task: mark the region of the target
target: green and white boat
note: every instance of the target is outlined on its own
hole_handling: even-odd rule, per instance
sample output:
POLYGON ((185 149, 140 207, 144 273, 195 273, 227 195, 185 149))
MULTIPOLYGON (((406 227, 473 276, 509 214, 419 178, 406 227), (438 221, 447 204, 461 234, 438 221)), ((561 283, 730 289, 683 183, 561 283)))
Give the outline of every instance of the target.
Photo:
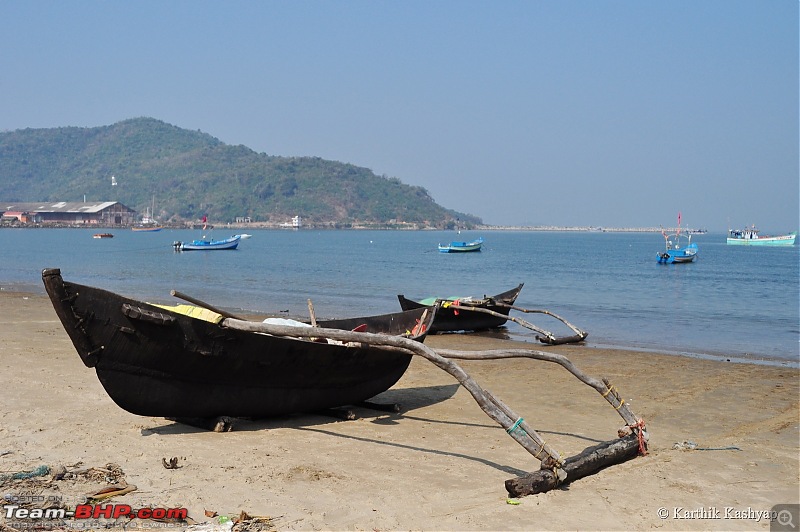
POLYGON ((754 225, 743 229, 729 229, 727 240, 728 245, 776 246, 790 246, 794 245, 797 233, 793 232, 785 235, 771 236, 759 235, 759 231, 754 225))

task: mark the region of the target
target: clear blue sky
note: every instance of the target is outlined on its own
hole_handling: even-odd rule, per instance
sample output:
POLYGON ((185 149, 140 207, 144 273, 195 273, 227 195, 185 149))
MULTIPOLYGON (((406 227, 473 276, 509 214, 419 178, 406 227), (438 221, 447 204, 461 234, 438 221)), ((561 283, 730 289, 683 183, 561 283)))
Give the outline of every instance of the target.
POLYGON ((313 156, 351 163, 426 189, 440 205, 480 216, 486 223, 512 225, 670 226, 681 210, 684 225, 719 230, 754 223, 770 233, 799 228, 798 0, 678 0, 380 1, 51 1, 1 0, 0 11, 0 130, 107 125, 132 117, 151 117, 272 155, 313 156))

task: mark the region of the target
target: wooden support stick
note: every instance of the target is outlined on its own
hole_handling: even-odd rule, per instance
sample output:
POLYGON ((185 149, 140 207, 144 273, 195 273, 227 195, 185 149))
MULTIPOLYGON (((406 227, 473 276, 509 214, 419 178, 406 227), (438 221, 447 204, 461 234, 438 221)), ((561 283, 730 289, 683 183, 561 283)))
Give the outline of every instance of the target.
POLYGON ((597 391, 619 414, 628 426, 636 426, 640 425, 640 419, 633 413, 628 405, 606 380, 600 380, 588 375, 578 368, 566 357, 560 354, 526 349, 478 351, 464 351, 440 349, 436 352, 447 358, 467 360, 487 360, 509 358, 528 358, 556 363, 565 368, 577 378, 597 391))
POLYGON ((548 469, 542 469, 526 475, 506 480, 505 486, 510 496, 515 497, 545 492, 558 486, 590 475, 610 465, 621 463, 636 456, 639 450, 639 444, 637 436, 633 434, 624 438, 608 442, 586 449, 579 455, 567 458, 561 467, 567 474, 566 481, 560 483, 553 472, 548 469))
POLYGON ((589 334, 579 329, 559 316, 548 311, 544 310, 528 310, 517 307, 507 306, 510 308, 527 312, 543 313, 551 316, 561 321, 572 330, 575 332, 575 335, 566 337, 557 337, 554 333, 550 332, 522 319, 500 313, 489 309, 460 304, 456 305, 452 304, 450 308, 488 314, 494 316, 507 319, 527 328, 539 333, 543 336, 536 336, 543 343, 547 343, 553 345, 567 343, 579 342, 585 339, 589 334))
POLYGON ((310 317, 310 322, 313 328, 317 326, 316 318, 312 301, 313 300, 309 299, 307 301, 310 317))
POLYGON ((244 319, 221 309, 219 309, 211 305, 193 297, 182 293, 175 290, 171 290, 170 294, 175 297, 182 299, 200 307, 210 310, 227 318, 244 319))

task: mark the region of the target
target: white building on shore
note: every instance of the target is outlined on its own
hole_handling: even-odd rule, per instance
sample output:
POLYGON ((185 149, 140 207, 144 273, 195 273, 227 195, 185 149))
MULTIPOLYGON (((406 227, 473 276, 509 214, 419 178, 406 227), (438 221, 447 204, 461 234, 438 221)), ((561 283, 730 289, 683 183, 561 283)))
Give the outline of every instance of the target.
POLYGON ((292 222, 285 222, 280 224, 281 229, 282 228, 288 228, 299 229, 301 226, 301 217, 299 216, 294 216, 291 221, 292 222))

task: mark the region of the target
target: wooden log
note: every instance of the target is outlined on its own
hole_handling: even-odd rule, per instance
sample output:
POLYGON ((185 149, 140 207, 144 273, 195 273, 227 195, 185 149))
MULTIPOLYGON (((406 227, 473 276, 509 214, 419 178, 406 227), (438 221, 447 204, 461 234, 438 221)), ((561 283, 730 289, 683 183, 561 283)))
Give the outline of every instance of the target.
POLYGON ((632 434, 624 438, 607 442, 586 449, 578 455, 566 459, 561 468, 567 475, 565 480, 561 482, 558 481, 553 471, 549 469, 542 469, 523 476, 510 479, 505 481, 505 486, 511 498, 545 492, 565 484, 592 474, 608 466, 621 463, 636 456, 639 452, 639 441, 636 434, 632 434))

